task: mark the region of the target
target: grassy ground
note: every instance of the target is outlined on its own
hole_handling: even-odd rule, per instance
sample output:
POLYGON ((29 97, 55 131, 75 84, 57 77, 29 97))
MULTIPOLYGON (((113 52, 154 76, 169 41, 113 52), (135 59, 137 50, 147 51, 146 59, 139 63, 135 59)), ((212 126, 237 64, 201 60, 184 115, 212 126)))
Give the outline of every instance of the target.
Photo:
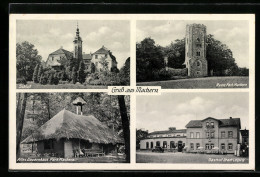
POLYGON ((83 84, 66 84, 50 85, 43 85, 31 82, 29 82, 25 85, 19 84, 17 84, 17 89, 107 89, 107 86, 99 85, 88 85, 84 86, 83 84))
POLYGON ((141 82, 137 83, 137 86, 160 86, 165 89, 171 89, 175 88, 179 89, 186 88, 249 88, 249 77, 243 77, 233 76, 231 77, 211 77, 197 78, 181 79, 177 80, 159 81, 145 82, 141 82))
POLYGON ((108 155, 97 157, 87 157, 69 158, 65 158, 47 157, 37 157, 23 154, 23 155, 20 156, 17 161, 19 163, 126 163, 125 160, 125 155, 108 155))
POLYGON ((139 163, 209 163, 207 164, 214 163, 226 163, 230 164, 239 163, 249 163, 248 157, 239 157, 235 156, 232 154, 225 155, 205 154, 199 154, 183 153, 179 152, 175 153, 167 152, 163 153, 147 152, 137 152, 136 155, 136 162, 139 163))

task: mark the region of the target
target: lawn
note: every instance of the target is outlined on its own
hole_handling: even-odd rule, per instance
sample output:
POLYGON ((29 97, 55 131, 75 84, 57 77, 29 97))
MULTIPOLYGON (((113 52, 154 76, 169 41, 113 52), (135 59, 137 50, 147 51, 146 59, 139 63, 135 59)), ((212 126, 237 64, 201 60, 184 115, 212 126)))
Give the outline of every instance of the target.
POLYGON ((208 163, 206 164, 215 163, 213 164, 220 163, 234 164, 237 163, 249 163, 248 157, 239 157, 235 156, 232 154, 225 155, 205 154, 199 154, 183 153, 179 152, 175 153, 169 152, 162 153, 146 152, 137 152, 136 155, 136 162, 139 163, 208 163))
POLYGON ((25 85, 21 84, 17 84, 17 89, 107 89, 107 86, 101 85, 88 85, 84 86, 83 84, 69 84, 71 83, 66 84, 50 85, 46 84, 48 85, 42 85, 37 83, 31 82, 27 82, 27 84, 25 85))
POLYGON ((177 88, 175 89, 190 88, 249 88, 249 77, 245 77, 234 76, 230 77, 212 77, 196 78, 182 79, 176 80, 158 81, 144 82, 140 82, 135 85, 139 86, 161 86, 161 88, 166 89, 172 89, 177 88))

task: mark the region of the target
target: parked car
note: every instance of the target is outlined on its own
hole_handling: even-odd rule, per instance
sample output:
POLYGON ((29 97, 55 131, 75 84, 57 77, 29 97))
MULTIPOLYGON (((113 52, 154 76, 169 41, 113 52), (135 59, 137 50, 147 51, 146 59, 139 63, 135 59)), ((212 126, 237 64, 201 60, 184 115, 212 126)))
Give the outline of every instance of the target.
POLYGON ((152 152, 158 152, 163 153, 164 151, 164 149, 163 148, 159 146, 155 146, 153 150, 152 148, 152 152))

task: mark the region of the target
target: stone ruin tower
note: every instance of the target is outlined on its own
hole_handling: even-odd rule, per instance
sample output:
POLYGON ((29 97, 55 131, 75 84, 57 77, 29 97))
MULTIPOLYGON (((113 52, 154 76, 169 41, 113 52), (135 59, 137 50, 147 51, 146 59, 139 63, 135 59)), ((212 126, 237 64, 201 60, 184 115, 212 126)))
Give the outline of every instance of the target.
POLYGON ((206 58, 206 26, 202 24, 190 24, 186 26, 185 49, 185 63, 186 67, 188 70, 188 76, 191 77, 200 77, 207 76, 208 74, 208 64, 206 58))

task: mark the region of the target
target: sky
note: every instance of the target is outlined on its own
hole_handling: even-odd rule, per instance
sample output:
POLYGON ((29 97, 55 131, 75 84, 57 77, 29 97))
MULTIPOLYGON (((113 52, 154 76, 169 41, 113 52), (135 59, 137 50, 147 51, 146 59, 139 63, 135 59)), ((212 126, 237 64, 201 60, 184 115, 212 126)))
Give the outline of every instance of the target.
POLYGON ((207 29, 207 34, 212 34, 218 40, 225 44, 230 48, 237 63, 241 67, 249 67, 249 25, 248 21, 223 21, 219 20, 213 21, 187 21, 189 20, 183 21, 169 21, 163 20, 153 21, 137 21, 137 42, 143 41, 142 40, 147 37, 150 37, 155 40, 156 44, 158 44, 164 47, 168 45, 173 41, 173 42, 177 39, 183 39, 185 36, 185 30, 187 24, 197 23, 206 25, 207 29))
MULTIPOLYGON (((16 24, 16 42, 19 43, 25 41, 32 43, 39 52, 42 58, 45 62, 49 54, 59 49, 61 46, 65 49, 69 51, 73 51, 73 41, 76 34, 77 20, 18 20, 16 24)), ((83 52, 88 53, 92 52, 93 53, 103 46, 103 45, 111 51, 117 60, 119 69, 124 65, 125 61, 130 55, 130 25, 129 21, 95 20, 79 20, 78 23, 79 27, 80 35, 83 41, 83 52)))
POLYGON ((178 129, 184 129, 186 125, 191 120, 200 120, 204 119, 208 117, 213 117, 219 119, 225 119, 230 117, 237 118, 241 118, 241 129, 249 128, 249 97, 248 93, 244 92, 236 93, 225 93, 221 92, 217 93, 213 92, 209 93, 198 92, 194 93, 162 93, 162 95, 136 96, 136 129, 142 129, 147 130, 150 132, 164 130, 168 130, 169 127, 175 127, 178 129))

